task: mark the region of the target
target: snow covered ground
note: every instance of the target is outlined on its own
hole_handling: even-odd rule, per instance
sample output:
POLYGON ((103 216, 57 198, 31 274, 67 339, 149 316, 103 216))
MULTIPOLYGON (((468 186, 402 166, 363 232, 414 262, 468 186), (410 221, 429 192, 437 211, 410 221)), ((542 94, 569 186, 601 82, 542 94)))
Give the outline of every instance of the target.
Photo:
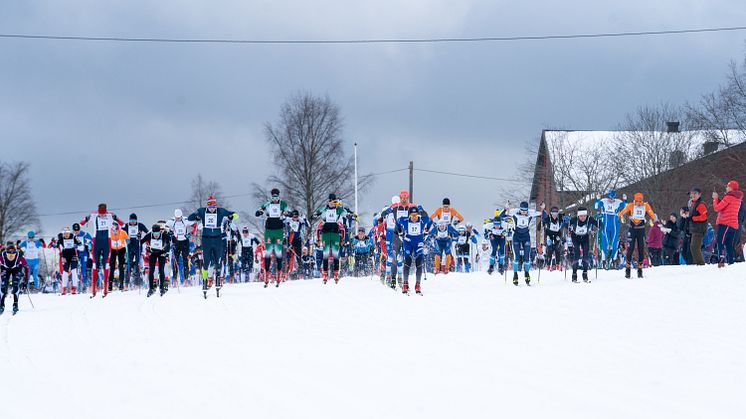
POLYGON ((3 396, 2 418, 216 418, 239 417, 274 418, 458 418, 534 417, 547 418, 746 418, 746 264, 719 270, 714 267, 675 267, 647 269, 645 280, 624 280, 621 272, 601 272, 592 284, 565 283, 562 273, 543 273, 540 287, 504 285, 503 277, 481 274, 430 277, 424 284, 425 296, 402 296, 369 279, 343 279, 339 285, 322 285, 319 280, 286 283, 277 289, 252 284, 228 286, 221 297, 203 300, 197 289, 172 290, 163 298, 130 292, 92 300, 85 296, 34 295, 35 311, 24 294, 18 316, 0 316, 0 392, 3 396))

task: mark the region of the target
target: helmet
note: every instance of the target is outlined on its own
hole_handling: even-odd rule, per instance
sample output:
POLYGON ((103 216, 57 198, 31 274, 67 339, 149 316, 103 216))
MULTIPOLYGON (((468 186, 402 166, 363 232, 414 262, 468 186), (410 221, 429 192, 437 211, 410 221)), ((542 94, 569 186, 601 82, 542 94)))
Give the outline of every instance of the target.
POLYGON ((27 235, 29 239, 30 238, 34 238, 35 236, 35 232, 33 231, 28 231, 27 235))
POLYGON ((158 223, 154 224, 153 223, 152 230, 154 232, 160 232, 161 230, 161 225, 158 223))
POLYGON ((183 213, 181 209, 175 209, 174 213, 174 217, 177 218, 181 218, 183 215, 183 213))
POLYGON ((634 201, 637 202, 641 202, 644 200, 644 196, 643 194, 639 192, 634 194, 634 201))
POLYGON ((524 201, 522 201, 519 207, 521 211, 528 211, 529 207, 529 206, 528 202, 524 201))
POLYGON ((393 196, 391 199, 391 203, 394 205, 398 204, 402 201, 401 200, 399 196, 393 196))
POLYGON ((408 199, 409 197, 410 196, 408 191, 406 190, 402 190, 399 192, 399 196, 402 200, 404 199, 408 199))
POLYGON ((442 205, 450 205, 450 199, 448 198, 444 198, 442 201, 442 205))
POLYGON ((328 200, 331 201, 336 201, 337 199, 336 194, 332 193, 331 192, 328 196, 328 200))
POLYGON ((72 225, 72 229, 75 231, 80 231, 80 227, 79 223, 75 223, 72 225))
POLYGON ((607 193, 608 197, 612 199, 614 199, 616 196, 616 190, 612 189, 609 189, 607 193))
POLYGON ((278 197, 280 196, 280 192, 279 189, 275 188, 274 187, 271 191, 270 195, 273 197, 278 197))

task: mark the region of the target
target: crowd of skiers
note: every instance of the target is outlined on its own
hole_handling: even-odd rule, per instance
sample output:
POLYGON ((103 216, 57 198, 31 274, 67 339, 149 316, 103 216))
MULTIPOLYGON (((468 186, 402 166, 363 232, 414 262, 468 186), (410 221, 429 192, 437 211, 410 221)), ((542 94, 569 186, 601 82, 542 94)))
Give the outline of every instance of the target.
POLYGON ((360 227, 358 216, 331 193, 327 202, 307 219, 281 199, 279 189, 271 189, 270 199, 259 207, 253 215, 264 218, 263 241, 250 232, 249 226, 239 226, 239 213, 219 207, 216 198, 209 197, 205 206, 186 216, 178 208, 171 219, 159 221, 148 228, 132 213, 126 221, 109 211, 105 203, 46 242, 30 231, 26 240, 6 243, 0 253, 0 314, 4 311, 6 294, 12 294, 16 313, 19 293, 25 289, 38 290, 53 287, 62 295, 86 291, 94 298, 100 289, 104 297, 113 290, 140 289, 146 276, 148 298, 158 290, 162 297, 171 286, 201 285, 205 298, 212 287, 218 296, 224 282, 244 282, 255 280, 278 287, 287 279, 322 277, 323 283, 345 276, 379 276, 384 284, 408 294, 410 279, 414 275, 414 291, 419 294, 427 272, 437 275, 455 271, 468 272, 485 268, 489 274, 513 272, 512 283, 519 286, 519 271, 523 271, 523 280, 530 286, 532 268, 572 271, 571 280, 577 283, 579 270, 584 281, 589 281, 588 269, 624 269, 628 279, 634 267, 641 278, 644 267, 665 264, 733 264, 746 212, 738 182, 729 181, 724 197, 713 191, 711 204, 705 201, 699 188, 692 188, 687 204, 666 219, 660 219, 641 193, 635 193, 631 202, 611 189, 604 198, 599 195, 591 207, 577 206, 563 210, 555 206, 530 208, 528 202, 497 209, 483 224, 481 233, 454 208, 447 197, 432 214, 410 201, 408 190, 400 191, 381 211, 374 214, 371 228, 360 227), (45 258, 45 249, 53 251, 51 281, 40 280, 40 260, 45 258), (718 214, 715 228, 707 221, 710 210, 718 214))

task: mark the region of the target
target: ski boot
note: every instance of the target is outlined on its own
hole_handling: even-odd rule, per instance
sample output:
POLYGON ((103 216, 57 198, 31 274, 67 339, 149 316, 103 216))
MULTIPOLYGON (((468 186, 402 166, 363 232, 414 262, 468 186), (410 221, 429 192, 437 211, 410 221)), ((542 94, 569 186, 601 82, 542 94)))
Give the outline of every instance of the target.
POLYGON ((625 269, 625 278, 630 279, 631 277, 631 267, 629 266, 628 265, 625 269))
POLYGON ((388 286, 392 289, 396 289, 396 284, 397 286, 396 280, 393 278, 389 278, 387 279, 388 283, 388 286))
POLYGON ((514 271, 513 280, 513 284, 516 286, 518 286, 518 280, 519 282, 518 276, 518 272, 516 271, 514 271))
POLYGON ((403 294, 407 294, 409 293, 408 282, 404 282, 402 286, 402 292, 403 294))
POLYGON ((420 282, 416 282, 415 286, 415 290, 416 294, 422 295, 420 282))
POLYGON ((14 315, 16 315, 19 310, 18 306, 18 302, 16 300, 13 304, 12 313, 14 315))
POLYGON ((150 287, 148 290, 148 292, 146 296, 146 297, 150 297, 155 293, 155 289, 154 287, 150 287))
POLYGON ((169 290, 166 288, 161 288, 160 291, 160 296, 163 297, 166 293, 169 290))
POLYGON ((571 279, 573 283, 577 283, 578 282, 577 273, 578 272, 573 272, 572 275, 572 279, 571 279))
POLYGON ((490 265, 487 271, 487 272, 490 276, 494 271, 494 265, 490 265))
POLYGON ((266 272, 263 272, 264 288, 267 288, 269 284, 269 273, 265 271, 266 272))
POLYGON ((3 303, 1 306, 0 304, 0 315, 2 315, 4 313, 5 307, 3 303))
POLYGON ((71 294, 73 295, 76 295, 77 293, 77 287, 74 287, 73 285, 72 290, 71 294))
POLYGON ((498 268, 498 274, 502 276, 504 273, 504 269, 503 265, 499 265, 498 268))
POLYGON ((589 283, 590 281, 588 277, 588 275, 587 271, 583 271, 582 274, 582 278, 584 282, 589 283))
POLYGON ((525 277, 524 277, 526 285, 530 286, 530 282, 531 278, 530 277, 529 272, 525 272, 525 277))
POLYGON ((63 287, 61 291, 61 294, 59 295, 64 295, 62 296, 66 295, 67 291, 67 288, 65 287, 63 287))
POLYGON ((339 283, 340 275, 339 271, 335 271, 334 274, 334 280, 335 284, 337 284, 339 283))
POLYGON ((637 271, 637 278, 643 278, 643 270, 642 268, 638 268, 637 271))

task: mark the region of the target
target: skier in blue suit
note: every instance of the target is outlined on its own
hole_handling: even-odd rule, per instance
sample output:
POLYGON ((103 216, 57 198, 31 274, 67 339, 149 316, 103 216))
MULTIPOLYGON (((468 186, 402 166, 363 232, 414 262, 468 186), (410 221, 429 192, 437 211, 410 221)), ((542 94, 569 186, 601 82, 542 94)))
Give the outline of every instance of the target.
POLYGON ((622 200, 616 198, 616 191, 612 189, 607 192, 607 198, 602 199, 598 197, 594 204, 594 208, 600 211, 599 218, 602 222, 601 235, 601 247, 600 245, 602 263, 605 269, 612 269, 614 266, 613 261, 616 260, 618 250, 621 226, 618 214, 624 207, 627 199, 626 195, 622 195, 622 200))

